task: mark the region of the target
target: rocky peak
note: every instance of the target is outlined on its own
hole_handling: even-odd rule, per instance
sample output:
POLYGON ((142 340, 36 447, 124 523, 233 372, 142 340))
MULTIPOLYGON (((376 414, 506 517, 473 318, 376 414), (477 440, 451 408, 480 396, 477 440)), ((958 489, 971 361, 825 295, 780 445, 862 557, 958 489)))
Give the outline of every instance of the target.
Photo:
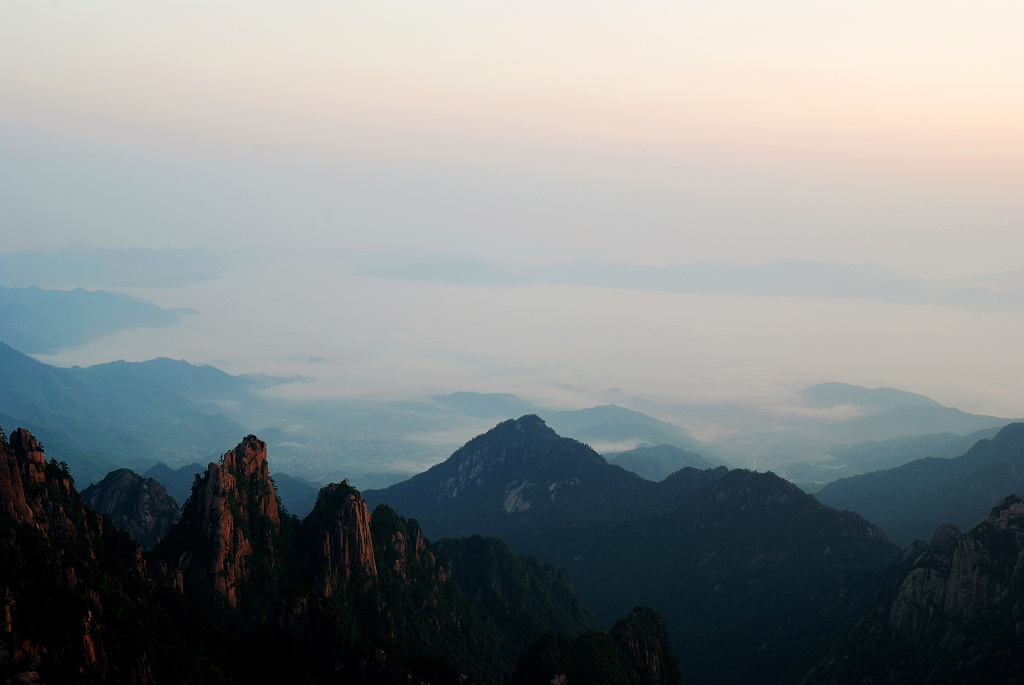
POLYGON ((86 515, 77 496, 72 497, 73 483, 66 465, 46 461, 42 447, 30 432, 20 428, 12 432, 8 441, 2 448, 2 463, 0 467, 0 510, 10 514, 20 523, 34 526, 43 533, 60 532, 74 536, 78 530, 69 517, 68 506, 75 511, 70 512, 78 521, 86 515))
POLYGON ((603 462, 603 458, 588 447, 574 440, 560 436, 539 417, 533 414, 502 422, 484 434, 476 437, 454 453, 443 465, 444 473, 437 487, 436 496, 438 501, 455 498, 461 494, 487 486, 500 486, 504 492, 502 505, 508 512, 525 510, 533 505, 528 493, 540 482, 539 476, 556 476, 548 479, 549 484, 570 480, 578 475, 575 471, 581 463, 603 462), (539 480, 523 479, 522 475, 535 473, 539 480))
POLYGON ((316 556, 313 560, 314 572, 314 586, 319 596, 330 597, 345 585, 377 577, 376 563, 370 529, 370 517, 363 496, 346 482, 328 484, 320 490, 314 509, 307 518, 306 524, 316 542, 316 556))
POLYGON ((1012 682, 1022 671, 1021 640, 1024 635, 1024 614, 1019 603, 1024 582, 1024 498, 1016 494, 1002 499, 985 520, 966 533, 956 534, 955 527, 940 526, 931 545, 881 598, 845 641, 839 641, 826 658, 804 678, 806 683, 891 682, 905 679, 917 682, 1012 682))
POLYGON ((211 463, 203 476, 196 476, 191 495, 183 511, 181 522, 158 551, 161 557, 171 562, 184 577, 212 581, 215 590, 224 596, 232 607, 237 606, 239 585, 251 578, 255 553, 273 569, 275 565, 275 539, 280 535, 281 523, 276 493, 269 475, 265 442, 249 434, 235 449, 225 453, 219 463, 211 463))
POLYGON ((46 460, 42 448, 34 436, 26 430, 19 428, 10 434, 9 443, 21 473, 22 479, 26 484, 42 484, 46 480, 45 471, 46 460))
POLYGON ((81 494, 85 503, 107 516, 116 527, 130 532, 145 550, 152 549, 160 539, 167 535, 180 515, 180 510, 174 500, 160 483, 151 478, 144 478, 126 467, 111 472, 99 482, 84 489, 81 494))

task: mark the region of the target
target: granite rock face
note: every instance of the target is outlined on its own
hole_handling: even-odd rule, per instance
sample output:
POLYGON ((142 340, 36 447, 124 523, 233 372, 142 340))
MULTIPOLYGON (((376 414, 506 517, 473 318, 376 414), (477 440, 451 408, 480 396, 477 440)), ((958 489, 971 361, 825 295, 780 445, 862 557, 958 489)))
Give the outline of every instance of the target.
POLYGON ((1014 494, 1003 499, 991 512, 987 519, 966 534, 957 534, 952 527, 942 526, 933 538, 935 544, 917 558, 843 641, 804 679, 808 683, 862 682, 867 684, 890 682, 893 676, 904 682, 973 682, 987 679, 993 682, 1020 682, 1024 651, 1024 498, 1014 494))
POLYGON ((238 591, 241 584, 251 579, 257 558, 262 568, 269 566, 271 572, 276 564, 275 543, 281 531, 281 518, 273 483, 270 479, 265 442, 249 434, 235 449, 225 453, 219 463, 211 463, 203 476, 196 476, 191 497, 182 513, 180 522, 157 551, 163 559, 168 560, 172 577, 180 576, 184 585, 194 582, 212 583, 214 590, 225 598, 231 607, 238 607, 238 591))
POLYGON ((125 630, 120 620, 134 593, 130 588, 143 577, 145 569, 140 550, 130 538, 122 540, 97 512, 84 506, 64 463, 46 460, 41 444, 27 430, 17 429, 0 447, 0 646, 0 675, 7 682, 43 682, 40 672, 58 678, 51 682, 129 682, 145 685, 153 681, 145 655, 131 649, 117 638, 125 630), (117 578, 104 577, 95 570, 113 562, 124 570, 117 578), (101 596, 102 590, 112 590, 112 596, 101 596))
POLYGON ((150 550, 169 532, 180 515, 180 510, 175 501, 161 484, 152 478, 144 478, 130 469, 124 468, 111 472, 99 482, 84 489, 81 494, 86 504, 105 515, 116 526, 131 533, 144 550, 150 550))
POLYGON ((322 597, 331 597, 341 589, 355 582, 365 587, 378 576, 370 528, 370 516, 361 494, 345 482, 338 484, 329 484, 320 490, 316 504, 307 521, 307 526, 312 528, 316 546, 311 565, 315 570, 314 589, 322 597))

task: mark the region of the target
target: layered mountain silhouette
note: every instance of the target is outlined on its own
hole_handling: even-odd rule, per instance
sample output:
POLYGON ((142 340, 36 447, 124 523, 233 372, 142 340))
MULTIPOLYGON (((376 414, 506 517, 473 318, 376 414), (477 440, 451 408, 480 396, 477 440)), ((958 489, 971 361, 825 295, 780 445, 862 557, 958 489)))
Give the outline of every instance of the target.
MULTIPOLYGON (((30 353, 51 354, 60 349, 79 346, 97 337, 120 330, 144 327, 167 327, 177 323, 181 312, 163 309, 153 304, 118 293, 100 290, 90 291, 80 288, 68 291, 42 289, 38 287, 18 288, 0 287, 0 320, 5 321, 0 336, 0 341, 30 353)), ((0 262, 5 261, 0 255, 0 262)))
POLYGON ((662 444, 653 446, 642 446, 624 452, 604 453, 605 457, 608 461, 650 480, 659 481, 673 473, 687 467, 701 469, 715 468, 718 464, 702 455, 679 448, 673 445, 662 444))
POLYGON ((838 508, 854 510, 879 525, 893 540, 906 545, 915 538, 928 539, 938 525, 948 522, 966 530, 985 518, 987 512, 1007 494, 1024 492, 1024 424, 1014 423, 1005 427, 991 439, 981 439, 962 455, 951 459, 927 458, 913 461, 893 469, 869 473, 837 481, 821 489, 816 495, 822 502, 838 508))
POLYGON ((774 474, 745 471, 684 469, 655 484, 611 464, 581 443, 557 435, 540 418, 530 415, 504 422, 469 442, 444 462, 400 484, 365 495, 418 520, 432 535, 443 536, 481 532, 506 539, 515 550, 567 567, 581 596, 607 624, 636 604, 655 606, 665 619, 684 678, 704 682, 785 682, 793 677, 803 659, 868 607, 878 588, 897 571, 900 552, 877 528, 855 513, 832 510, 774 474))
MULTIPOLYGON (((512 555, 501 541, 478 538, 446 543, 451 555, 425 540, 418 525, 383 505, 371 517, 359 492, 344 482, 322 488, 313 511, 302 521, 283 510, 269 475, 265 443, 250 435, 197 478, 179 521, 150 554, 144 555, 132 537, 82 502, 64 463, 46 460, 36 439, 21 429, 0 441, 0 664, 0 677, 15 682, 120 683, 352 682, 357 683, 456 682, 507 682, 520 663, 520 655, 540 638, 609 641, 557 568, 512 555)), ((678 682, 672 669, 651 670, 649 665, 675 663, 658 618, 645 610, 629 615, 610 638, 629 682, 678 682)), ((557 663, 551 677, 565 676, 557 663)), ((112 482, 132 476, 114 473, 112 482)), ((113 492, 108 481, 100 492, 113 492)))

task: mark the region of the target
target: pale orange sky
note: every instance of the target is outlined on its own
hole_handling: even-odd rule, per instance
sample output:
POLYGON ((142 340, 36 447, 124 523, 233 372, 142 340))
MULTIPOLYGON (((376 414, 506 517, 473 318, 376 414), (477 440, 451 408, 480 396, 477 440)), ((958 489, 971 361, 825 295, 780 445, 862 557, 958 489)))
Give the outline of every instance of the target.
MULTIPOLYGON (((304 2, 53 2, 0 3, 0 251, 57 248, 74 243, 110 247, 238 247, 417 251, 468 256, 498 265, 589 258, 657 265, 711 260, 757 263, 784 258, 878 264, 923 277, 949 278, 1024 269, 1024 2, 692 2, 688 3, 528 2, 336 3, 304 2)), ((424 308, 413 286, 389 289, 350 276, 316 284, 328 293, 357 287, 370 312, 351 302, 321 316, 360 324, 359 335, 326 327, 229 360, 208 329, 184 327, 181 338, 129 332, 59 359, 68 363, 105 360, 104 355, 188 357, 239 372, 291 370, 291 345, 306 344, 320 357, 335 349, 372 351, 377 357, 346 356, 327 372, 341 388, 399 390, 414 376, 426 390, 546 391, 571 382, 596 393, 612 385, 638 394, 771 393, 827 380, 901 387, 974 410, 1021 414, 1020 313, 973 314, 861 303, 826 304, 630 293, 603 316, 609 293, 561 291, 532 331, 497 322, 470 341, 457 323, 490 302, 513 308, 524 293, 439 289, 436 306, 424 308), (586 337, 545 338, 568 313, 583 309, 586 337), (607 327, 619 331, 606 347, 580 348, 607 327), (651 367, 631 368, 623 361, 653 354, 651 367), (408 374, 386 376, 405 363, 408 374)), ((211 324, 250 289, 211 294, 197 292, 136 292, 165 306, 216 307, 195 320, 211 324)), ((335 301, 320 294, 304 321, 335 301)), ((236 309, 256 315, 263 303, 249 301, 236 309)))
POLYGON ((288 244, 383 248, 426 245, 483 255, 505 248, 499 236, 511 232, 543 251, 657 263, 733 258, 743 261, 790 256, 833 260, 874 261, 932 276, 998 271, 1022 266, 1012 253, 1024 249, 1024 40, 1024 8, 1018 3, 820 2, 633 4, 623 3, 288 3, 4 3, 0 11, 0 168, 10 182, 0 196, 8 214, 32 228, 7 239, 12 249, 90 241, 105 245, 232 244, 242 239, 271 244, 286 232, 288 244), (222 210, 210 216, 181 205, 179 197, 218 192, 217 179, 224 179, 222 210), (132 178, 134 206, 105 211, 117 200, 119 177, 132 178), (398 195, 404 207, 382 207, 382 199, 398 195), (350 178, 359 176, 365 192, 352 195, 350 178), (328 227, 317 219, 325 214, 339 217, 328 227), (261 206, 238 206, 255 195, 261 206), (68 186, 47 187, 55 176, 68 186))

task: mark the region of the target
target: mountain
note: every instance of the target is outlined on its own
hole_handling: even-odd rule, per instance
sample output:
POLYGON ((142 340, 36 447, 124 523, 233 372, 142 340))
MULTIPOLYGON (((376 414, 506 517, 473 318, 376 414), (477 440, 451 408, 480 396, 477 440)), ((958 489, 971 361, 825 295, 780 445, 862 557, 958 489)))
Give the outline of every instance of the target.
MULTIPOLYGON (((197 478, 179 522, 151 553, 143 556, 135 541, 82 502, 64 464, 46 460, 35 439, 20 429, 0 445, 0 598, 0 676, 13 682, 126 683, 186 682, 227 683, 259 681, 385 683, 428 682, 508 682, 525 649, 552 630, 573 637, 600 628, 557 568, 513 555, 501 541, 476 538, 432 546, 417 525, 382 504, 370 517, 361 494, 345 482, 322 487, 312 512, 301 521, 280 507, 269 473, 265 443, 250 435, 197 478)), ((633 645, 630 681, 650 673, 649 659, 668 664, 675 656, 650 628, 660 619, 647 615, 618 641, 633 645)))
POLYGON ((118 528, 130 532, 144 550, 152 549, 170 530, 180 515, 180 510, 174 498, 170 496, 161 484, 152 478, 145 478, 126 468, 111 472, 99 482, 84 489, 81 493, 84 502, 110 519, 118 528))
POLYGON ((618 446, 628 445, 628 449, 644 444, 649 445, 668 444, 695 451, 703 446, 683 429, 637 411, 610 404, 573 411, 543 411, 543 416, 552 429, 563 435, 570 435, 595 446, 613 445, 618 446))
POLYGON ((1024 498, 1013 494, 998 503, 984 520, 965 535, 950 529, 914 561, 913 565, 891 584, 859 622, 828 653, 802 680, 806 685, 855 682, 867 685, 886 683, 1020 683, 1024 672, 1024 614, 1021 607, 1024 589, 1024 498))
MULTIPOLYGON (((305 517, 312 509, 315 503, 320 485, 315 483, 280 472, 271 474, 276 492, 287 509, 292 513, 300 517, 305 517)), ((183 502, 189 497, 195 477, 202 474, 205 469, 201 464, 193 463, 174 469, 162 463, 158 463, 145 472, 145 477, 154 479, 163 485, 178 501, 183 502)))
POLYGON ((830 452, 831 461, 828 467, 834 481, 840 479, 872 471, 893 468, 915 460, 929 457, 940 458, 951 458, 961 455, 980 440, 993 438, 1004 426, 1000 425, 964 435, 959 435, 947 432, 874 441, 867 441, 847 446, 836 446, 830 452))
POLYGON ((534 536, 537 529, 581 519, 614 520, 622 516, 624 510, 631 515, 662 510, 694 488, 715 480, 725 472, 686 469, 676 478, 658 484, 609 463, 590 447, 570 438, 561 437, 536 415, 527 415, 515 420, 507 420, 468 442, 445 461, 416 476, 382 490, 369 490, 364 494, 371 505, 382 501, 399 511, 414 515, 428 533, 446 538, 475 534, 495 535, 514 543, 522 536, 534 536))
POLYGON ((951 459, 927 458, 913 461, 897 468, 874 472, 839 480, 824 487, 815 495, 823 502, 834 507, 855 511, 876 523, 895 541, 905 545, 915 538, 927 538, 939 523, 952 523, 965 530, 984 518, 991 507, 1007 494, 1024 492, 1024 422, 1005 426, 991 439, 981 439, 962 455, 951 459))
POLYGON ((91 292, 78 287, 73 290, 45 290, 34 286, 27 288, 0 288, 0 320, 5 322, 0 334, 0 341, 29 353, 51 354, 60 349, 79 346, 95 338, 120 330, 143 327, 168 327, 177 323, 181 312, 163 309, 153 304, 118 293, 99 290, 91 292))
POLYGON ((718 464, 698 454, 670 445, 663 445, 638 447, 628 451, 603 454, 607 461, 650 480, 658 481, 683 468, 708 469, 716 467, 718 464))
POLYGON ((76 478, 85 482, 97 482, 109 471, 119 467, 163 460, 170 461, 213 457, 212 446, 225 443, 245 430, 211 406, 201 406, 175 390, 145 378, 132 380, 130 370, 140 367, 123 362, 84 369, 77 367, 66 369, 43 364, 0 342, 0 386, 18 391, 0 393, 0 425, 32 425, 49 446, 67 460, 76 478))
POLYGON ((12 433, 9 441, 0 433, 0 641, 0 675, 6 682, 117 683, 148 685, 158 681, 154 674, 166 657, 182 665, 195 663, 179 638, 174 640, 165 607, 152 603, 153 596, 138 547, 131 536, 106 523, 98 513, 83 504, 65 464, 46 459, 35 437, 20 428, 12 433))
MULTIPOLYGON (((365 494, 370 501, 384 501, 439 536, 482 532, 504 538, 514 550, 567 568, 581 597, 607 625, 636 605, 655 606, 666 621, 685 681, 738 682, 755 677, 761 682, 785 682, 804 658, 867 608, 875 593, 895 571, 900 551, 874 526, 857 514, 832 510, 774 474, 685 468, 656 484, 609 464, 583 444, 559 436, 534 415, 501 423, 469 442, 443 463, 398 485, 365 494)), ((557 640, 550 649, 569 649, 557 640)))
POLYGON ((205 467, 198 463, 193 463, 174 469, 161 462, 154 465, 142 475, 146 478, 151 478, 161 483, 168 492, 180 503, 184 503, 190 495, 195 478, 203 473, 205 467))
POLYGON ((801 391, 800 395, 807 400, 819 406, 830 407, 847 404, 863 407, 872 407, 886 409, 902 406, 934 407, 943 407, 939 403, 924 396, 892 388, 869 388, 837 382, 830 382, 815 385, 801 391))
POLYGON ((754 406, 739 404, 712 405, 679 408, 679 421, 712 428, 720 436, 697 452, 723 459, 732 464, 753 465, 753 454, 757 457, 756 465, 773 471, 789 480, 817 489, 834 480, 883 468, 891 468, 923 456, 949 455, 948 446, 940 446, 942 434, 961 436, 999 430, 1013 419, 972 414, 942 405, 921 395, 891 388, 869 388, 841 383, 824 383, 807 388, 799 393, 797 401, 779 406, 754 406), (929 442, 936 442, 936 452, 921 454, 929 442), (889 443, 875 450, 869 443, 889 443))

